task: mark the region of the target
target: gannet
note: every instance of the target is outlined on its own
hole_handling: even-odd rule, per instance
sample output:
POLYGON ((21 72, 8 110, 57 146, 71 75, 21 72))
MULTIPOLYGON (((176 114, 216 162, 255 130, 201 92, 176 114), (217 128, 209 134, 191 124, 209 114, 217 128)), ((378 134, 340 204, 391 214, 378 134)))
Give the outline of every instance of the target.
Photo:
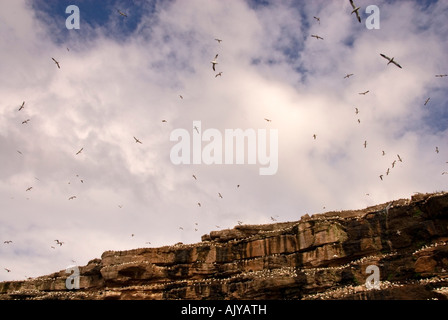
POLYGON ((320 25, 320 18, 315 16, 312 17, 317 20, 320 25))
POLYGON ((359 22, 361 23, 361 18, 359 14, 359 11, 360 7, 356 7, 353 2, 353 0, 349 0, 351 5, 353 9, 351 13, 351 14, 356 13, 356 16, 359 22))
POLYGON ((127 15, 119 10, 118 8, 117 11, 120 15, 121 15, 125 17, 127 17, 127 15))
POLYGON ((398 160, 401 162, 403 162, 400 156, 400 155, 397 154, 398 160))
POLYGON ((25 101, 23 101, 23 102, 19 109, 17 110, 20 111, 24 108, 25 101))
POLYGON ((30 191, 33 187, 29 187, 25 190, 27 191, 30 191))
POLYGON ((429 97, 428 97, 425 102, 424 105, 425 106, 426 106, 430 99, 429 97))
POLYGON ((142 142, 134 136, 135 142, 138 143, 142 144, 142 142))
POLYGON ((212 65, 212 67, 213 71, 217 71, 215 69, 215 65, 219 63, 216 61, 216 60, 218 56, 218 54, 216 54, 214 60, 211 61, 212 65))
POLYGON ((391 63, 395 64, 397 67, 402 68, 398 63, 394 61, 394 57, 390 58, 385 55, 380 53, 381 56, 389 61, 387 64, 388 66, 391 63))
POLYGON ((358 114, 359 112, 358 108, 356 106, 355 108, 355 114, 358 114))
POLYGON ((320 39, 325 40, 323 38, 317 35, 311 35, 311 37, 313 37, 317 39, 320 39))
POLYGON ((222 72, 219 72, 219 73, 215 75, 215 78, 219 76, 222 76, 222 72))
POLYGON ((52 59, 58 67, 60 70, 60 66, 58 61, 56 61, 53 57, 52 59))
POLYGON ((83 150, 83 148, 81 148, 76 154, 76 155, 80 154, 83 150))

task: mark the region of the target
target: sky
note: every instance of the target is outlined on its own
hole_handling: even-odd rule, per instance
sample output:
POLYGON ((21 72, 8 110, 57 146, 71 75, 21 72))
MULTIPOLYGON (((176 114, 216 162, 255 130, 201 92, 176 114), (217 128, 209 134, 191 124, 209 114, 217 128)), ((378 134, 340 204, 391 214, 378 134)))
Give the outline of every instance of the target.
MULTIPOLYGON (((448 173, 448 77, 435 77, 448 73, 448 25, 446 21, 448 1, 391 1, 357 0, 362 23, 358 22, 348 0, 323 1, 186 0, 158 1, 90 0, 52 1, 0 0, 0 204, 0 281, 21 280, 62 270, 73 264, 83 266, 106 251, 201 242, 201 235, 242 224, 260 224, 300 220, 301 215, 356 209, 412 196, 416 192, 447 191, 448 173), (278 139, 268 140, 266 147, 279 162, 275 174, 260 175, 260 157, 256 163, 226 164, 175 164, 170 154, 179 141, 170 139, 173 132, 188 132, 191 138, 202 136, 202 151, 213 144, 203 135, 207 130, 222 133, 223 153, 226 130, 240 129, 255 132, 260 142, 260 131, 278 139), (79 7, 79 29, 67 29, 66 20, 73 21, 66 9, 70 4, 79 7), (368 5, 377 5, 379 29, 368 29, 366 22, 372 14, 364 12, 368 5), (388 62, 381 53, 395 60, 402 68, 388 62), (217 53, 217 63, 213 71, 211 62, 217 53), (200 133, 194 129, 194 123, 200 123, 200 133)), ((255 151, 247 143, 243 152, 255 151)))

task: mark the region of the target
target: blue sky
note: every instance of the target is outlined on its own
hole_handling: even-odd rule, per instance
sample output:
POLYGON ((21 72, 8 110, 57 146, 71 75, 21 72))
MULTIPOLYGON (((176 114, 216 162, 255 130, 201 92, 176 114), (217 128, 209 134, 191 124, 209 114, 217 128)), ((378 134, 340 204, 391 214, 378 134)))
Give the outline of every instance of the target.
POLYGON ((434 77, 448 72, 446 54, 448 47, 446 16, 448 4, 442 1, 355 1, 362 9, 362 23, 358 23, 348 1, 220 1, 206 0, 150 1, 18 1, 0 0, 1 73, 8 76, 0 78, 0 200, 4 207, 0 215, 0 280, 20 280, 61 270, 72 264, 84 265, 107 250, 123 250, 140 247, 199 242, 202 235, 214 230, 234 227, 237 223, 256 224, 299 220, 301 215, 337 210, 357 209, 401 198, 408 198, 415 192, 432 192, 446 190, 448 165, 448 77, 434 77), (203 129, 277 129, 279 134, 278 172, 271 176, 259 176, 259 165, 173 165, 169 156, 174 143, 169 138, 174 129, 184 128, 193 134, 192 121, 201 121, 203 129), (79 30, 67 30, 65 25, 67 5, 78 5, 81 17, 79 30), (380 8, 380 30, 367 30, 365 7, 375 4, 380 8), (402 65, 402 70, 382 59, 380 52, 394 58, 402 65), (213 72, 210 61, 219 53, 217 69, 213 72), (64 242, 63 247, 55 246, 55 238, 64 242), (320 35, 325 40, 315 39, 310 35, 320 35), (117 9, 127 14, 127 18, 118 14, 117 9), (51 58, 60 62, 60 70, 51 58))

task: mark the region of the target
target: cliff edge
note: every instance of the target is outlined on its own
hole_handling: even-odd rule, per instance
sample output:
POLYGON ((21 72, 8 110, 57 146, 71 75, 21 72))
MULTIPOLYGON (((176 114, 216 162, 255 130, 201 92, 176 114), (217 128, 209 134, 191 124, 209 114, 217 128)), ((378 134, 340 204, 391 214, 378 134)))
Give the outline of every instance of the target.
POLYGON ((64 270, 48 275, 21 281, 0 282, 0 300, 21 299, 93 300, 116 299, 194 299, 441 299, 447 299, 448 292, 448 192, 428 194, 417 194, 408 199, 401 199, 361 210, 334 212, 302 216, 299 221, 257 225, 239 225, 231 229, 215 231, 203 236, 200 243, 138 249, 122 251, 105 251, 99 259, 90 260, 87 265, 79 267, 79 289, 67 290, 66 281, 70 275, 64 270), (371 274, 365 272, 369 265, 378 266, 379 287, 371 289, 367 288, 366 281, 371 274))

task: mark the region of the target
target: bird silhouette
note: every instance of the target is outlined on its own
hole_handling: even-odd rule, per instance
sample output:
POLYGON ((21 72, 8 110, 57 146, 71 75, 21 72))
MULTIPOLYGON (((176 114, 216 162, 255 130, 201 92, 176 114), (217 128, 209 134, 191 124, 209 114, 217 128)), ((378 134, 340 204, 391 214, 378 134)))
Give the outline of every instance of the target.
POLYGON ((215 40, 219 43, 223 42, 222 41, 222 39, 215 38, 214 40, 215 40))
POLYGON ((390 58, 385 55, 381 53, 380 52, 380 56, 381 56, 389 61, 387 64, 388 66, 391 63, 395 64, 397 67, 402 68, 400 64, 398 64, 395 60, 394 62, 394 57, 390 58))
POLYGON ((437 146, 435 150, 437 154, 438 152, 439 154, 439 150, 437 146))
POLYGON ((26 124, 31 120, 29 119, 22 121, 22 124, 26 124))
POLYGON ((361 95, 365 95, 370 92, 368 91, 370 90, 367 90, 367 91, 359 93, 361 95))
POLYGON ((11 270, 6 268, 3 269, 6 270, 8 273, 12 271, 11 270))
POLYGON ((344 80, 346 78, 350 78, 348 77, 355 75, 353 74, 347 74, 344 76, 344 80))
POLYGON ((441 77, 439 78, 444 77, 448 76, 447 74, 437 74, 439 75, 435 75, 435 77, 441 77))
POLYGON ((25 101, 24 100, 22 104, 19 108, 18 111, 21 111, 24 107, 25 101))
POLYGON ((430 99, 429 97, 428 97, 425 102, 424 105, 425 106, 426 106, 430 99))
POLYGON ((320 25, 320 18, 315 16, 312 17, 316 20, 317 20, 317 21, 320 25))
POLYGON ((317 136, 318 135, 314 134, 313 135, 314 140, 316 140, 317 136))
POLYGON ((223 198, 221 194, 222 193, 218 193, 218 196, 221 198, 223 198))
POLYGON ((219 76, 223 76, 222 75, 223 72, 219 72, 219 73, 215 75, 215 78, 219 76))
POLYGON ((55 63, 60 70, 60 65, 58 61, 53 58, 52 59, 55 63))
POLYGON ((197 178, 193 173, 192 177, 196 180, 197 180, 197 178))
POLYGON ((8 244, 14 242, 10 240, 6 240, 5 242, 4 240, 4 244, 8 244))
POLYGON ((62 246, 64 242, 60 241, 56 239, 57 240, 54 240, 56 243, 57 244, 60 246, 62 246))
POLYGON ((385 155, 385 151, 383 149, 382 154, 383 157, 385 155))
POLYGON ((368 147, 367 146, 367 141, 365 141, 364 144, 364 148, 368 147))
POLYGON ((199 135, 199 131, 197 127, 197 126, 194 126, 194 128, 199 135))
POLYGON ((216 64, 218 64, 218 62, 216 60, 218 56, 218 54, 216 54, 214 60, 211 61, 212 65, 212 67, 213 71, 217 71, 215 69, 216 64))
POLYGON ((264 120, 268 122, 272 122, 272 120, 270 119, 264 118, 264 120))
POLYGON ((383 179, 383 175, 381 175, 379 176, 382 181, 383 179))
POLYGON ((70 200, 76 199, 76 196, 72 196, 67 199, 70 200))
POLYGON ((80 154, 83 150, 83 148, 81 148, 76 154, 76 155, 80 154))
POLYGON ((119 10, 118 8, 117 11, 121 16, 127 17, 127 15, 119 10))
POLYGON ((29 187, 25 190, 27 191, 30 191, 33 187, 29 187))
POLYGON ((356 7, 353 1, 354 0, 349 0, 351 5, 353 9, 351 13, 351 14, 356 13, 356 16, 359 22, 360 24, 361 22, 361 18, 359 12, 360 7, 356 7))
POLYGON ((401 156, 397 154, 398 160, 401 162, 403 162, 401 157, 399 157, 401 156))
POLYGON ((313 37, 317 39, 317 40, 322 39, 320 40, 324 40, 324 38, 317 35, 311 35, 311 37, 313 37))
POLYGON ((138 143, 142 144, 142 142, 134 136, 135 142, 138 143))
POLYGON ((396 163, 396 160, 395 159, 392 163, 392 167, 393 169, 396 163))
POLYGON ((201 203, 199 202, 197 203, 199 207, 201 207, 201 203))

